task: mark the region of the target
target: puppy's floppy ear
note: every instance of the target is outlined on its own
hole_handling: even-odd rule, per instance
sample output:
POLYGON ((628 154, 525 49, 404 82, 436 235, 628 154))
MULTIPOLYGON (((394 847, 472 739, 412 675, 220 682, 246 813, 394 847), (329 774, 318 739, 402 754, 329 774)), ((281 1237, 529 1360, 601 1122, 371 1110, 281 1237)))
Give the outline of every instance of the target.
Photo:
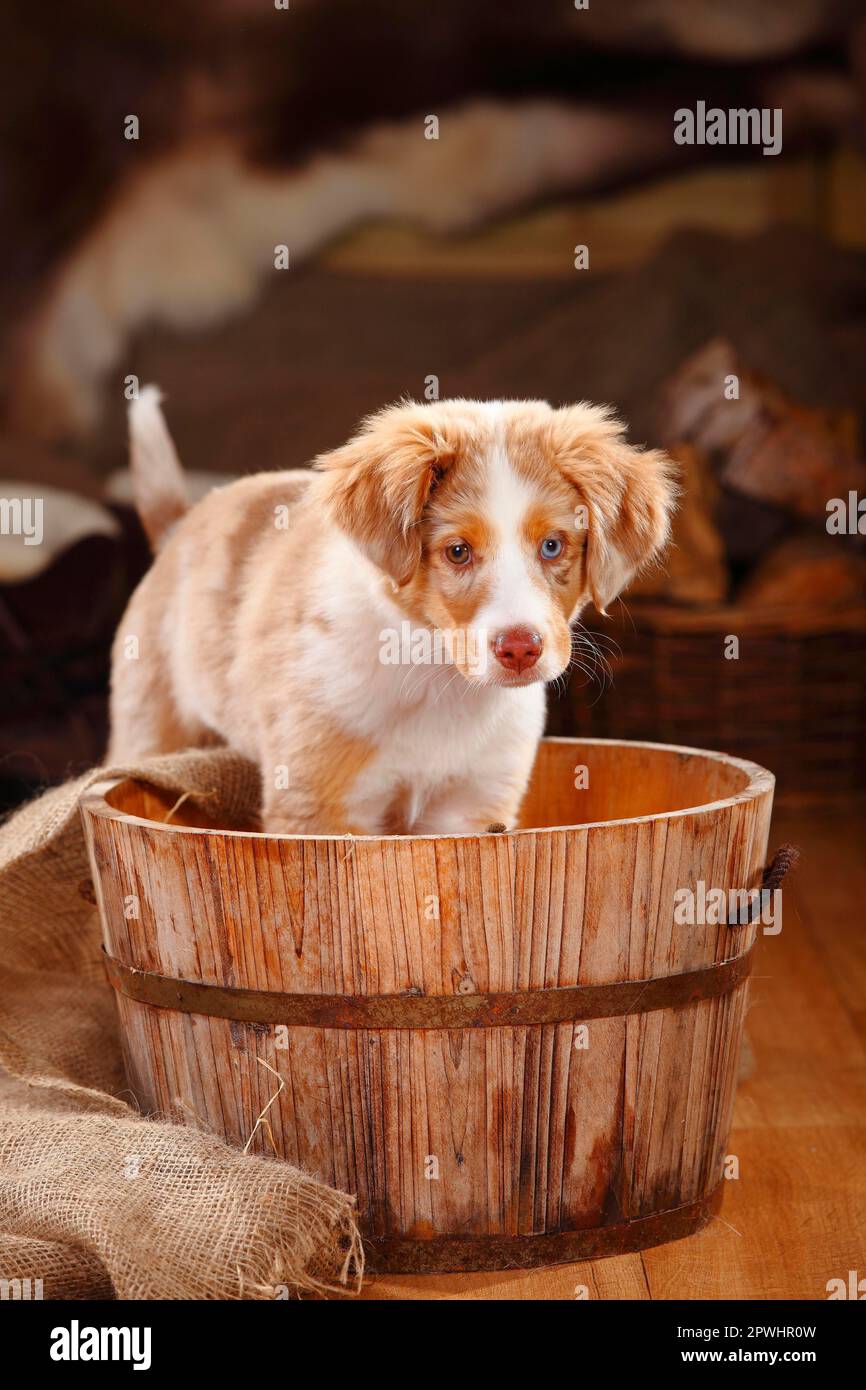
POLYGON ((387 408, 365 420, 358 434, 344 446, 317 458, 314 466, 325 475, 320 482, 323 498, 337 524, 360 546, 370 559, 400 585, 409 582, 420 561, 422 546, 419 521, 431 492, 453 463, 456 451, 437 429, 433 418, 424 406, 409 404, 387 408))
POLYGON ((623 438, 623 426, 608 409, 584 403, 554 411, 553 448, 555 461, 582 496, 587 532, 585 563, 587 591, 601 614, 637 572, 659 555, 669 539, 671 518, 677 495, 675 464, 663 452, 632 447, 623 438))

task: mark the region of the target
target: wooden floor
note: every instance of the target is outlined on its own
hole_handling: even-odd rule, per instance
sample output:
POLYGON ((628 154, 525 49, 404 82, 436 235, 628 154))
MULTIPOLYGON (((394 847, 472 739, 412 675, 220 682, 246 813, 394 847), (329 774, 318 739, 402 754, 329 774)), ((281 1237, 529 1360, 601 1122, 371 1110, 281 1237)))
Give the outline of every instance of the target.
POLYGON ((753 975, 748 1029, 755 1055, 753 1074, 740 1085, 729 1152, 739 1159, 740 1177, 727 1183, 723 1212, 701 1234, 638 1254, 536 1271, 450 1276, 394 1276, 369 1279, 361 1297, 372 1299, 574 1299, 583 1287, 590 1298, 659 1299, 742 1298, 825 1299, 827 1281, 857 1269, 866 1278, 866 806, 853 805, 838 809, 777 809, 770 849, 788 839, 801 847, 802 861, 784 894, 782 933, 761 939, 753 975))

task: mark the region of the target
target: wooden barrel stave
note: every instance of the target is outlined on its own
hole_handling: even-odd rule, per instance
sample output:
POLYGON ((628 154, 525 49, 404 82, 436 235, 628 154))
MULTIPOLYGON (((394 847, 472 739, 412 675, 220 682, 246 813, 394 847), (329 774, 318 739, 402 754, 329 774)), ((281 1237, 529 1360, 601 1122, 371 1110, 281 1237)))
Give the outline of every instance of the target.
MULTIPOLYGON (((713 965, 750 949, 755 927, 677 926, 672 913, 674 889, 704 881, 724 889, 756 885, 766 856, 773 779, 760 770, 679 750, 626 750, 587 744, 558 739, 543 747, 528 810, 538 819, 574 817, 574 827, 504 835, 346 840, 256 836, 146 823, 96 789, 83 805, 108 953, 129 965, 181 979, 294 994, 472 994, 648 979, 713 965), (582 793, 562 787, 581 756, 601 782, 592 805, 597 815, 615 808, 617 768, 624 768, 619 802, 643 818, 581 825, 582 793), (676 802, 704 789, 691 811, 676 802), (125 915, 131 894, 138 900, 139 916, 125 915), (646 809, 667 798, 671 814, 646 809)), ((655 1214, 699 1204, 698 1221, 719 1182, 729 1129, 747 988, 744 982, 723 996, 640 1014, 552 1024, 421 1030, 293 1027, 284 1038, 273 1028, 159 1008, 117 995, 130 1086, 144 1109, 213 1129, 253 1152, 275 1153, 356 1194, 370 1237, 430 1241, 431 1257, 439 1237, 521 1238, 608 1229, 621 1249, 625 1224, 642 1220, 649 1240, 655 1214)), ((126 787, 126 805, 158 816, 159 797, 126 787)))

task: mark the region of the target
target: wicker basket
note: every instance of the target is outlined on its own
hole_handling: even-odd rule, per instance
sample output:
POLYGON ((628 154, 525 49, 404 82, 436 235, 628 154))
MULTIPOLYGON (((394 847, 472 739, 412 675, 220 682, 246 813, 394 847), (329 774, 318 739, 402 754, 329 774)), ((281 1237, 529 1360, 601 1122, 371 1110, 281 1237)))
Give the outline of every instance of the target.
POLYGON ((775 769, 779 795, 824 798, 866 787, 866 605, 840 612, 792 611, 781 622, 779 612, 747 611, 731 607, 700 611, 635 604, 596 629, 610 658, 613 680, 605 689, 576 671, 564 696, 551 702, 549 731, 557 734, 640 739, 719 748, 775 769), (732 634, 739 639, 739 658, 725 658, 726 638, 732 634), (621 650, 610 655, 612 642, 621 650))

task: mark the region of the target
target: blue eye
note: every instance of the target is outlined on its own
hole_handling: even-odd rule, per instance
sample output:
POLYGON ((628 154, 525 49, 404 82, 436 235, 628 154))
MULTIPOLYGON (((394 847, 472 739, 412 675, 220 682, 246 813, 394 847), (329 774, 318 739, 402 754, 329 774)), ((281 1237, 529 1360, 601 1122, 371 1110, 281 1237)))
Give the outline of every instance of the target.
POLYGON ((563 550, 563 541, 557 536, 550 536, 543 540, 540 547, 540 554, 543 559, 550 560, 558 558, 563 550))

